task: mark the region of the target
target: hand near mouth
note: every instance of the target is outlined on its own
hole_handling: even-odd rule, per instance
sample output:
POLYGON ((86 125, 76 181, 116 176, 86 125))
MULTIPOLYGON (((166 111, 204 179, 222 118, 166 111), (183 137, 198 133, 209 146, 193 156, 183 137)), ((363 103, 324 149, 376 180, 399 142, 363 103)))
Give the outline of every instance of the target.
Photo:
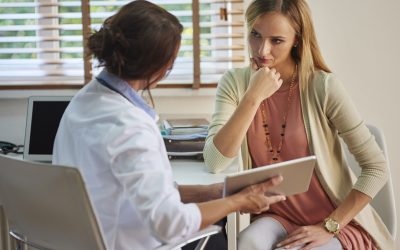
POLYGON ((269 67, 260 67, 256 60, 254 58, 250 58, 251 64, 251 73, 249 85, 249 89, 246 91, 250 94, 260 102, 267 98, 277 91, 280 87, 283 81, 282 80, 279 72, 277 72, 275 68, 270 69, 269 67))

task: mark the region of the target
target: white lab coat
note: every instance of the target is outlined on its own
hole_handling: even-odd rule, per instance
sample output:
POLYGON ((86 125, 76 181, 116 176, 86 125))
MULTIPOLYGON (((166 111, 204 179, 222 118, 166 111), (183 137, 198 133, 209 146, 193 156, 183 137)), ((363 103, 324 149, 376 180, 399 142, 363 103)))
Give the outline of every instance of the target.
POLYGON ((123 250, 152 249, 158 246, 163 242, 169 242, 180 237, 186 236, 200 229, 201 217, 197 204, 181 204, 179 192, 174 186, 172 172, 163 141, 155 121, 141 109, 135 106, 122 96, 93 80, 76 94, 67 108, 61 121, 55 141, 53 156, 53 163, 74 166, 81 170, 90 197, 108 249, 113 250, 123 250))

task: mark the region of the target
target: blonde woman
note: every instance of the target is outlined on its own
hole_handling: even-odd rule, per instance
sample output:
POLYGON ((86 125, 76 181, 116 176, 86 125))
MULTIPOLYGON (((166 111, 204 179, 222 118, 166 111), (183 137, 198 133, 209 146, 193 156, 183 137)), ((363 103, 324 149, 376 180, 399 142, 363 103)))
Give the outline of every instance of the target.
POLYGON ((394 243, 387 229, 369 203, 386 182, 388 173, 386 161, 378 146, 339 80, 330 70, 323 59, 318 46, 308 6, 304 0, 255 0, 249 6, 246 15, 251 66, 228 71, 219 82, 216 98, 215 108, 204 152, 205 162, 211 172, 218 172, 226 168, 241 151, 244 169, 248 169, 273 163, 316 154, 318 161, 309 189, 306 193, 288 197, 286 201, 272 205, 271 209, 261 215, 252 216, 252 223, 239 235, 239 248, 248 250, 253 249, 273 249, 282 247, 289 249, 394 249, 394 243), (363 169, 357 180, 343 159, 340 141, 341 136, 363 169))

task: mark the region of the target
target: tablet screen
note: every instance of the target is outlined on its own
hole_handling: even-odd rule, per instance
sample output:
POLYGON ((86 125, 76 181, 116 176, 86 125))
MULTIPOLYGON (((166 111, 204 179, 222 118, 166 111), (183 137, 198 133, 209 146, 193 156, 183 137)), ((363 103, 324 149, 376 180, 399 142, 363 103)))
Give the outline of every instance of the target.
POLYGON ((265 181, 270 178, 280 174, 283 178, 283 181, 277 186, 269 190, 273 193, 283 194, 287 196, 301 193, 307 191, 310 183, 316 161, 316 156, 309 156, 292 160, 255 168, 241 172, 228 175, 225 177, 224 190, 224 197, 233 194, 250 185, 256 184, 265 181))

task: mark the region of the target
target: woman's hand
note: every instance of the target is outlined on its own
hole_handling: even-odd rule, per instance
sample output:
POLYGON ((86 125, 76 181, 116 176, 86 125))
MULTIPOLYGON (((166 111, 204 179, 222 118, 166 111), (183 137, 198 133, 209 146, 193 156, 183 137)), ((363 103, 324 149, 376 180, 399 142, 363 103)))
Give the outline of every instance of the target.
POLYGON ((315 247, 321 246, 325 244, 335 236, 331 233, 327 232, 321 223, 316 225, 304 226, 297 229, 287 236, 286 239, 277 244, 277 247, 292 248, 296 246, 300 246, 305 245, 299 250, 309 250, 315 247))
POLYGON ((249 85, 249 87, 246 93, 247 94, 254 98, 259 102, 260 102, 269 97, 279 89, 283 81, 280 77, 280 73, 273 68, 271 69, 267 67, 258 67, 255 60, 251 59, 252 61, 252 67, 249 85))
POLYGON ((280 184, 283 180, 282 176, 276 176, 263 183, 252 185, 231 196, 236 200, 234 201, 240 203, 239 211, 242 213, 249 213, 258 214, 267 211, 270 207, 270 205, 284 200, 287 198, 282 195, 275 195, 269 194, 269 190, 274 187, 280 184))

